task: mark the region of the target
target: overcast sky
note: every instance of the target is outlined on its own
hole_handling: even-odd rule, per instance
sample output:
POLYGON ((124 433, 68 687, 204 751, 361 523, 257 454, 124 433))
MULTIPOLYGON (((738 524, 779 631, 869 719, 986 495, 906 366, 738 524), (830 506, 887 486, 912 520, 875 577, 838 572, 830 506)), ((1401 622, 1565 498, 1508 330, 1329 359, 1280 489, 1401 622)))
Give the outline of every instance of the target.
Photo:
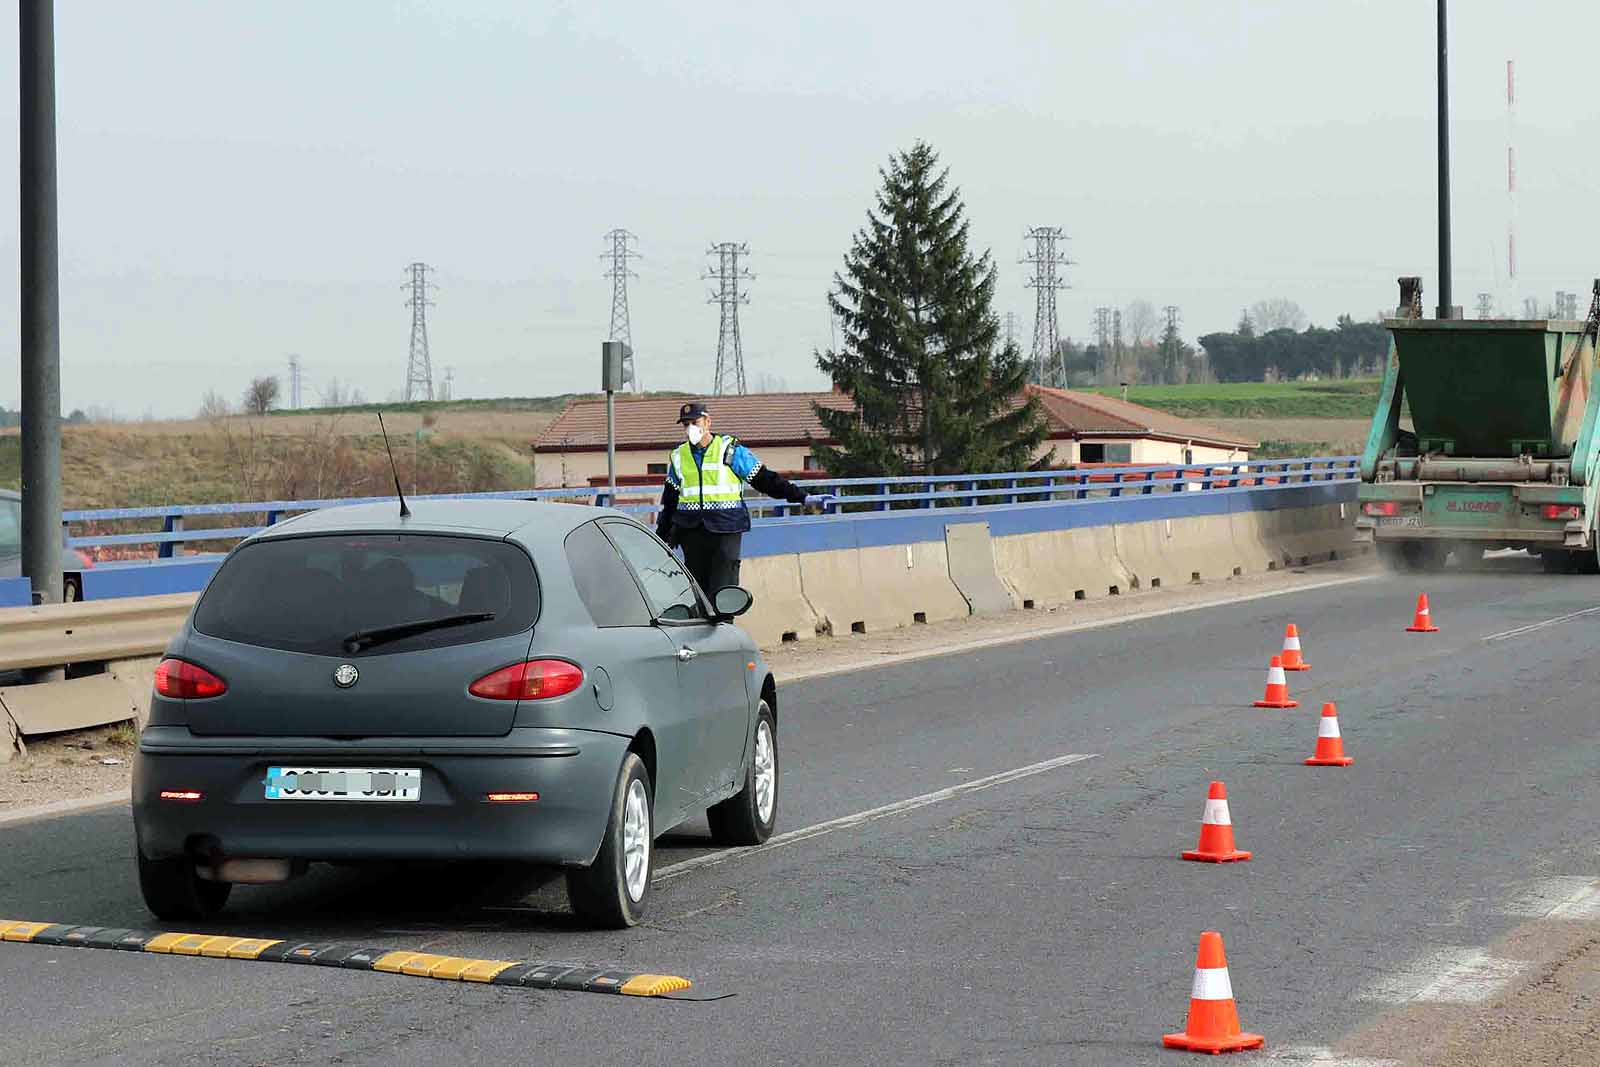
MULTIPOLYGON (((1296 299, 1319 324, 1393 305, 1396 275, 1417 272, 1436 296, 1433 2, 1303 2, 810 0, 804 3, 590 2, 60 2, 57 24, 64 407, 110 406, 125 416, 190 414, 208 386, 236 398, 252 374, 283 372, 290 352, 302 356, 309 400, 335 376, 380 400, 403 388, 410 323, 400 286, 413 259, 438 267, 430 328, 436 377, 454 367, 457 396, 533 395, 594 388, 611 304, 600 235, 618 225, 640 236, 630 310, 640 375, 647 388, 709 389, 718 324, 700 277, 710 242, 748 241, 754 280, 741 321, 748 372, 806 389, 824 385, 810 353, 830 340, 825 294, 852 232, 861 225, 887 154, 925 138, 939 151, 964 195, 977 248, 991 248, 1001 271, 996 311, 1015 311, 1031 336, 1034 297, 1017 262, 1027 226, 1060 225, 1072 239, 1060 332, 1083 338, 1097 304, 1179 304, 1186 337, 1232 327, 1242 306, 1269 295, 1296 299)), ((1456 0, 1451 39, 1456 302, 1471 308, 1478 290, 1506 292, 1505 60, 1518 60, 1519 268, 1514 298, 1587 288, 1600 266, 1594 206, 1600 135, 1588 43, 1600 38, 1600 4, 1456 0)), ((17 406, 17 226, 13 212, 0 235, 13 274, 0 303, 0 406, 17 406)), ((0 23, 6 87, 17 85, 15 21, 0 23)), ((0 169, 15 190, 16 135, 0 140, 0 169)), ((16 130, 15 89, 0 95, 4 123, 16 130)))

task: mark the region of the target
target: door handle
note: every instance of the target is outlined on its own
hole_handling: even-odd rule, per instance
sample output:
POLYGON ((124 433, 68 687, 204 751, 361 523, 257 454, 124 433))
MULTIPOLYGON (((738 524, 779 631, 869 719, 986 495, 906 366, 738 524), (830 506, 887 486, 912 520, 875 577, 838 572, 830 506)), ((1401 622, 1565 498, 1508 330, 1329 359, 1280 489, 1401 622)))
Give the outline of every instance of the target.
POLYGON ((697 657, 698 653, 696 650, 688 648, 681 648, 676 652, 677 659, 681 662, 685 662, 697 657))

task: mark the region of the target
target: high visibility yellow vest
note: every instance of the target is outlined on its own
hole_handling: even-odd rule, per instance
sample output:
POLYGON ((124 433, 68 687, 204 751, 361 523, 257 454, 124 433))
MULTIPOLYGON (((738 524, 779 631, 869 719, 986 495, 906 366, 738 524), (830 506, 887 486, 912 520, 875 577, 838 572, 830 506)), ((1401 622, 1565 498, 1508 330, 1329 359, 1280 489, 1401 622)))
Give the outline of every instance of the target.
POLYGON ((671 452, 671 462, 680 486, 677 509, 691 511, 725 511, 743 507, 741 480, 724 459, 734 443, 732 436, 713 435, 698 465, 695 460, 691 445, 686 441, 671 452))

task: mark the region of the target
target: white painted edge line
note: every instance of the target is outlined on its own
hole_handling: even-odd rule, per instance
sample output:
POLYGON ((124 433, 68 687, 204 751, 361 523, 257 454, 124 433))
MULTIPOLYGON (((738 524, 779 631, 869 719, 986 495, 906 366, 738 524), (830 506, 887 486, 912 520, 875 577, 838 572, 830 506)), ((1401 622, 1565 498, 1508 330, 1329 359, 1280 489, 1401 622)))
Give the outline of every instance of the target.
POLYGON ((1524 970, 1526 962, 1490 956, 1484 949, 1470 947, 1446 947, 1413 962, 1395 973, 1381 977, 1357 995, 1356 999, 1400 1004, 1411 1003, 1478 1003, 1491 999, 1524 970))
POLYGON ((734 859, 756 855, 882 818, 908 812, 960 796, 1095 758, 1099 754, 1067 754, 1055 758, 976 779, 950 787, 895 802, 774 836, 761 845, 717 851, 690 858, 663 868, 656 872, 652 881, 658 883, 691 871, 719 864, 734 859))
POLYGON ((1571 620, 1600 613, 1600 606, 1573 612, 1565 615, 1485 636, 1482 640, 1487 643, 1502 641, 1547 628, 1571 620))
POLYGON ((1155 609, 1120 616, 918 649, 890 653, 825 667, 778 672, 778 682, 797 682, 880 667, 887 667, 940 656, 961 654, 1000 646, 1141 621, 1367 581, 1383 576, 1379 574, 1366 574, 1296 585, 1290 588, 1257 592, 1192 604, 1155 609))
POLYGON ((1560 876, 1543 880, 1530 886, 1528 890, 1510 902, 1505 910, 1509 915, 1536 919, 1584 921, 1600 918, 1600 881, 1591 876, 1560 876))
POLYGON ((1276 1048, 1269 1047, 1255 1057, 1256 1061, 1264 1061, 1319 1067, 1401 1067, 1398 1060, 1366 1057, 1349 1057, 1338 1055, 1331 1048, 1320 1046, 1288 1046, 1276 1048))
POLYGON ((52 802, 0 814, 0 827, 70 814, 102 807, 130 803, 130 793, 125 789, 114 792, 99 794, 87 797, 52 802))

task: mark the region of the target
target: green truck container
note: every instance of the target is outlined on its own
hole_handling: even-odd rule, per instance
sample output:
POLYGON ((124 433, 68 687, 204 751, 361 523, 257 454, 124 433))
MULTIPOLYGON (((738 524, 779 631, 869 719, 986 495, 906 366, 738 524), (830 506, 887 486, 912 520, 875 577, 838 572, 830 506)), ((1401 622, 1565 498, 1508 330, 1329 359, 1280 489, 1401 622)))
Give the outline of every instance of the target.
POLYGON ((1516 548, 1539 554, 1547 570, 1596 569, 1597 484, 1600 480, 1600 442, 1597 437, 1596 351, 1590 322, 1547 320, 1431 320, 1413 317, 1388 320, 1391 342, 1380 398, 1361 463, 1356 540, 1374 544, 1387 561, 1407 570, 1442 566, 1450 554, 1475 561, 1487 549, 1516 548))

